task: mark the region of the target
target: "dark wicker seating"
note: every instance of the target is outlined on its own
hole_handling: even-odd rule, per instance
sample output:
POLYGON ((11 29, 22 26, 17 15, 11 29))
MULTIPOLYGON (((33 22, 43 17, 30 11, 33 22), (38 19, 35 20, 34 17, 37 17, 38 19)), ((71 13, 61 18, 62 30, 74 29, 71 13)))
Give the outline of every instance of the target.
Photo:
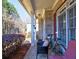
POLYGON ((47 54, 47 59, 48 59, 48 46, 43 46, 44 41, 41 40, 37 42, 37 54, 36 59, 37 59, 38 54, 47 54))

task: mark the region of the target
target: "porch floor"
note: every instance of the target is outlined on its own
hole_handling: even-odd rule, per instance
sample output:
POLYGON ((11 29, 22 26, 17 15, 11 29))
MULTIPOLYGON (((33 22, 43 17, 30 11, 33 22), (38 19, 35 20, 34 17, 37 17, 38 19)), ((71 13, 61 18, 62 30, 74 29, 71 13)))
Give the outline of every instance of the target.
MULTIPOLYGON (((24 58, 25 59, 36 59, 36 50, 37 52, 36 46, 31 46, 24 58)), ((47 59, 47 55, 45 54, 38 54, 38 55, 37 59, 47 59)))
MULTIPOLYGON (((65 54, 65 56, 59 56, 52 53, 51 54, 51 50, 49 49, 48 53, 49 51, 48 55, 48 59, 76 59, 76 42, 74 41, 70 41, 68 46, 69 46, 65 54)), ((36 45, 35 46, 31 46, 24 58, 25 59, 36 59, 36 54, 37 50, 36 45)), ((37 58, 38 59, 47 59, 47 55, 43 54, 39 54, 37 58)))

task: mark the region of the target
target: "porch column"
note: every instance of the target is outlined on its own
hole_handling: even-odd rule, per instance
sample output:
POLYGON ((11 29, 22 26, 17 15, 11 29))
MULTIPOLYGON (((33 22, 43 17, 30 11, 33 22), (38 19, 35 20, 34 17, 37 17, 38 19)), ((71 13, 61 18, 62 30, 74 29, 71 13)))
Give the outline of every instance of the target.
POLYGON ((36 37, 36 23, 35 16, 33 14, 31 17, 31 45, 34 46, 35 45, 36 37))
POLYGON ((45 17, 43 20, 43 39, 44 41, 46 37, 45 28, 45 17))
POLYGON ((66 49, 68 46, 68 17, 67 14, 68 16, 67 11, 67 7, 66 9, 66 49))
POLYGON ((43 9, 43 40, 47 39, 46 38, 46 34, 45 31, 46 33, 45 28, 45 18, 46 20, 45 15, 45 9, 43 9))
POLYGON ((58 39, 58 16, 56 16, 56 36, 58 39))
POLYGON ((56 41, 56 12, 54 15, 54 38, 56 41))

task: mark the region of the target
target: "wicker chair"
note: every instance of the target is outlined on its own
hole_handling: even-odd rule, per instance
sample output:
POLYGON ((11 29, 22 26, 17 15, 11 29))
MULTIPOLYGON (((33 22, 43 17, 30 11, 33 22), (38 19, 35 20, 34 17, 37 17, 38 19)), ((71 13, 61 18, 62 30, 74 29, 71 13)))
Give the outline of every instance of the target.
POLYGON ((37 42, 37 52, 36 59, 37 59, 39 53, 40 54, 47 54, 47 59, 48 59, 48 46, 43 46, 44 41, 40 40, 37 42))

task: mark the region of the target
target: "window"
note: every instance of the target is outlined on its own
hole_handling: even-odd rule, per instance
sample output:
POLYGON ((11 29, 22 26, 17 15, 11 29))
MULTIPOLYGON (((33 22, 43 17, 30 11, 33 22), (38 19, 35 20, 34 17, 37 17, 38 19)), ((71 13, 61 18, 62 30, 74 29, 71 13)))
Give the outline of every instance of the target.
POLYGON ((60 37, 63 43, 64 42, 63 44, 66 46, 66 13, 64 11, 64 13, 58 16, 58 28, 59 26, 58 30, 59 34, 58 32, 59 39, 60 37))
POLYGON ((76 39, 76 6, 72 6, 72 7, 68 9, 68 21, 69 25, 68 29, 69 37, 68 36, 69 40, 73 40, 76 39))

